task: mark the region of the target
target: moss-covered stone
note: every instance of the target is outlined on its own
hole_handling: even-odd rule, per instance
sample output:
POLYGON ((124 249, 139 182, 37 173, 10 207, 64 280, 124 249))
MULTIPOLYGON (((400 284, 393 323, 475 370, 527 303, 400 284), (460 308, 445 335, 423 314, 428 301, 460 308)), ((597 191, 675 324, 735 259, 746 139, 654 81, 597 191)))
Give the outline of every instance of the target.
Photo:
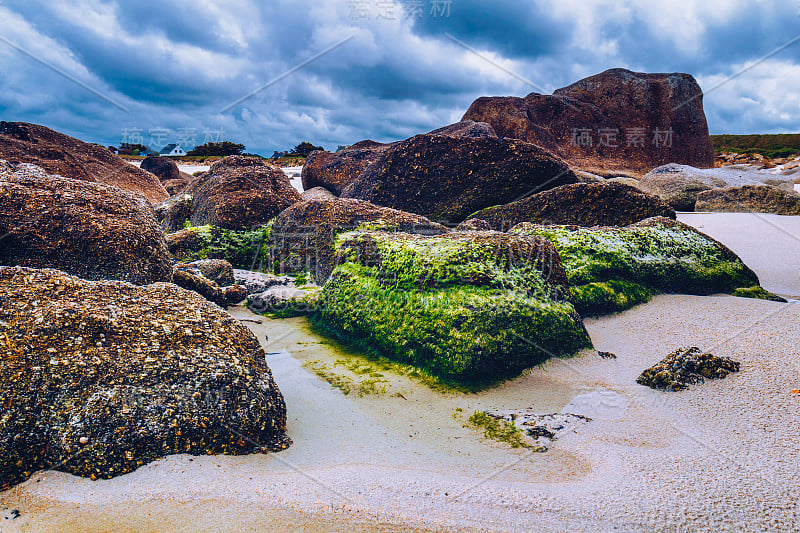
POLYGON ((568 355, 592 344, 564 290, 566 278, 557 255, 546 240, 515 237, 495 232, 480 232, 428 237, 397 233, 353 232, 337 238, 339 265, 323 288, 315 321, 319 326, 341 339, 372 347, 388 358, 422 368, 436 376, 459 383, 490 382, 509 377, 554 355, 568 355), (515 256, 515 251, 524 251, 523 257, 515 256))
POLYGON ((234 231, 210 225, 191 227, 165 236, 170 253, 176 258, 185 261, 204 259, 224 259, 231 263, 233 267, 250 270, 260 270, 270 266, 270 250, 269 243, 272 226, 272 220, 265 225, 246 231, 234 231))
POLYGON ((731 295, 744 298, 761 299, 785 303, 788 301, 784 298, 768 291, 759 286, 755 286, 751 287, 745 287, 736 289, 731 295))
POLYGON ((592 312, 606 310, 621 310, 647 300, 646 292, 683 293, 704 295, 718 293, 733 293, 737 288, 758 285, 758 278, 734 253, 720 243, 689 226, 663 217, 657 217, 626 227, 580 228, 569 226, 542 226, 524 223, 510 230, 513 234, 545 237, 553 243, 561 258, 578 308, 592 312))

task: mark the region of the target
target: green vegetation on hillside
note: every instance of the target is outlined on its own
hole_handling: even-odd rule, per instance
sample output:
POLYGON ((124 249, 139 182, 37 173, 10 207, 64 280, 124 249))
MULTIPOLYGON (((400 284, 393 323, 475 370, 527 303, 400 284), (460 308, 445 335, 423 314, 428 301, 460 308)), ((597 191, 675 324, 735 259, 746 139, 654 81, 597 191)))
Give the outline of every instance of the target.
POLYGON ((772 158, 782 158, 800 154, 800 134, 754 134, 750 135, 712 135, 711 137, 714 149, 719 152, 756 153, 772 158))

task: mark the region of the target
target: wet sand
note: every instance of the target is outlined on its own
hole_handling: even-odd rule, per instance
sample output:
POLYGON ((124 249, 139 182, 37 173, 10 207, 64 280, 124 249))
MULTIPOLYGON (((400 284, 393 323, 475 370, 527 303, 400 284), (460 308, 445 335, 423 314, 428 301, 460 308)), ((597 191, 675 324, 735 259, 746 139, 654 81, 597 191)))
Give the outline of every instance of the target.
MULTIPOLYGON (((243 456, 169 456, 122 477, 95 482, 50 470, 0 495, 0 505, 20 513, 17 519, 0 519, 0 531, 720 531, 796 531, 800 526, 795 484, 800 472, 800 397, 790 392, 800 387, 800 306, 720 296, 663 295, 624 313, 585 321, 597 349, 616 353, 617 359, 602 359, 588 350, 572 358, 549 361, 500 386, 476 394, 437 391, 413 379, 385 372, 377 394, 345 394, 302 366, 311 364, 335 373, 359 358, 311 331, 303 318, 248 324, 269 351, 268 362, 286 399, 293 446, 281 453, 243 456), (543 454, 484 440, 456 411, 527 408, 548 412, 567 411, 592 417, 592 422, 562 436, 543 454), (741 372, 676 393, 657 392, 635 384, 636 375, 678 347, 692 344, 743 363, 741 372)), ((716 236, 743 215, 703 218, 705 230, 740 253, 735 237, 750 238, 741 230, 727 239, 716 236)), ((764 261, 750 264, 765 281, 797 273, 797 264, 764 261)), ((769 225, 762 232, 762 243, 782 238, 769 225)), ((797 283, 785 281, 788 293, 800 294, 797 283)), ((233 316, 252 317, 247 310, 236 308, 233 316)))

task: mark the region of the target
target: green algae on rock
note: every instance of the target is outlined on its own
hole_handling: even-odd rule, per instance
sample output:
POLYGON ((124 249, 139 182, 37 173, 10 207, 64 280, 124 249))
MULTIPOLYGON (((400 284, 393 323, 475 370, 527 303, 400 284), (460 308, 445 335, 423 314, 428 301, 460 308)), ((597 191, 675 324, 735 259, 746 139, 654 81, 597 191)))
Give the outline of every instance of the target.
POLYGON ((166 235, 166 242, 170 253, 177 259, 184 261, 211 259, 223 259, 229 262, 236 268, 251 270, 259 270, 270 267, 270 251, 269 244, 272 227, 272 220, 265 225, 244 231, 230 230, 210 225, 191 227, 166 235))
POLYGON ((124 282, 90 282, 56 271, 0 266, 0 283, 3 287, 0 311, 0 401, 4 407, 0 419, 0 491, 25 480, 35 471, 50 468, 94 479, 115 477, 169 454, 239 454, 287 448, 285 402, 265 362, 265 353, 255 336, 235 319, 197 294, 163 282, 141 288, 124 282))
POLYGON ((683 223, 663 217, 655 217, 626 227, 579 228, 574 226, 543 226, 525 223, 512 228, 511 234, 540 236, 549 239, 558 251, 567 273, 579 311, 588 312, 624 309, 648 300, 647 292, 682 293, 705 295, 717 293, 732 293, 739 288, 760 285, 757 276, 729 249, 710 237, 683 223))
POLYGON ((323 329, 346 341, 360 341, 388 358, 422 368, 434 375, 458 383, 490 382, 509 377, 554 355, 569 355, 592 344, 579 317, 567 299, 566 275, 552 246, 547 240, 514 236, 496 232, 466 232, 427 237, 402 233, 351 232, 339 236, 336 240, 338 265, 323 288, 315 321, 323 329))

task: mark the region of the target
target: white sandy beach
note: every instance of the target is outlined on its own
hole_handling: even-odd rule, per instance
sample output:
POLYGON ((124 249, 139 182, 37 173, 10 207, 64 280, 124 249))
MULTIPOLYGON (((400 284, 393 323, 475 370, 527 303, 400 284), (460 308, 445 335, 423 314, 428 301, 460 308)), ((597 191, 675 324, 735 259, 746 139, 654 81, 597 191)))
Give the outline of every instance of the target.
MULTIPOLYGON (((317 360, 333 369, 335 360, 353 358, 309 330, 305 318, 249 324, 270 353, 267 360, 287 401, 292 446, 282 453, 241 456, 171 456, 112 480, 92 481, 48 470, 0 495, 0 531, 724 531, 798 531, 800 525, 796 483, 800 472, 800 397, 790 391, 800 388, 800 308, 796 305, 723 296, 664 295, 624 313, 585 321, 597 349, 616 353, 617 360, 602 359, 590 350, 570 359, 550 361, 496 388, 476 394, 439 393, 404 377, 391 377, 384 394, 346 395, 301 367, 303 362, 317 360), (453 413, 529 407, 545 413, 564 411, 593 417, 593 421, 558 439, 546 453, 534 453, 485 440, 453 413), (657 392, 634 383, 637 375, 676 348, 694 344, 719 356, 730 356, 742 363, 741 372, 676 393, 657 392)), ((800 218, 739 214, 685 214, 680 217, 730 246, 761 276, 765 288, 786 295, 800 295, 800 246, 793 236, 800 233, 800 218)), ((246 309, 236 308, 234 316, 253 317, 246 309)))

